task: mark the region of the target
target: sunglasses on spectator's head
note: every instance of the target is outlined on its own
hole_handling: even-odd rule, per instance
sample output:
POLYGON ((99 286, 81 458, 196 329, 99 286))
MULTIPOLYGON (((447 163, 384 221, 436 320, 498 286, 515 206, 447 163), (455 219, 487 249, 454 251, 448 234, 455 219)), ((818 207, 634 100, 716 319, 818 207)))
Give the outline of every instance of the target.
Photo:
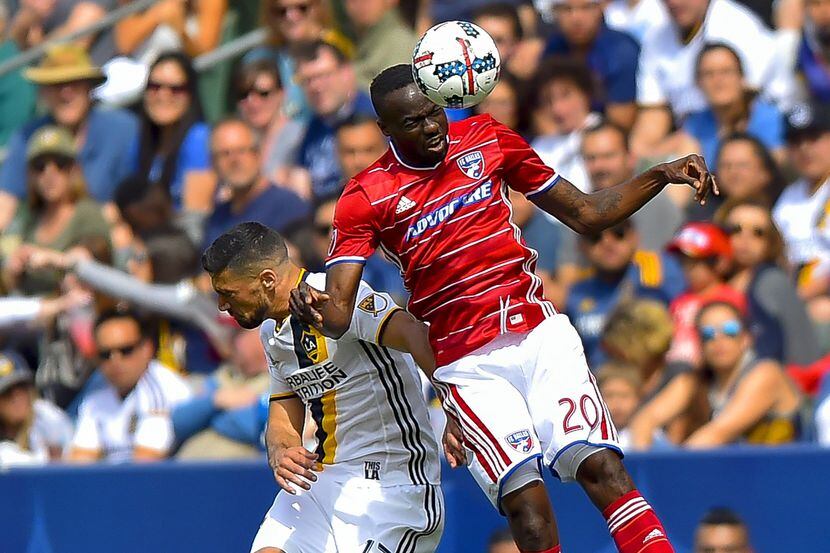
POLYGON ((175 84, 165 83, 157 81, 149 81, 147 84, 147 91, 157 92, 162 89, 166 89, 175 94, 182 94, 187 93, 189 89, 187 84, 175 84))
POLYGON ((74 163, 74 160, 68 157, 59 155, 44 155, 36 158, 30 163, 30 167, 37 173, 41 173, 46 169, 49 164, 54 163, 57 168, 62 171, 65 171, 71 168, 74 163))
POLYGON ((99 351, 99 357, 103 360, 109 360, 113 357, 116 352, 120 354, 123 357, 127 356, 133 353, 139 346, 140 342, 116 348, 107 349, 103 349, 99 351))
POLYGON ((713 325, 709 325, 701 326, 698 330, 700 337, 703 342, 708 342, 716 338, 719 333, 727 337, 733 338, 738 337, 743 329, 743 326, 739 320, 730 320, 723 323, 720 327, 713 325))
POLYGON ((618 240, 621 240, 626 237, 629 231, 629 225, 619 225, 612 228, 607 229, 596 235, 587 235, 586 238, 591 244, 595 244, 599 243, 604 235, 608 234, 618 240))
POLYGON ((300 3, 287 6, 271 5, 271 11, 281 18, 285 18, 289 12, 296 10, 301 15, 306 16, 311 7, 311 3, 300 3))
POLYGON ((751 233, 753 237, 760 238, 765 237, 767 233, 767 229, 762 227, 756 226, 744 226, 739 224, 730 225, 727 229, 728 234, 732 236, 740 234, 747 232, 751 233))
POLYGON ((238 96, 238 100, 241 101, 248 99, 252 94, 262 99, 264 99, 268 97, 275 92, 275 89, 262 89, 255 87, 250 88, 239 92, 238 96))

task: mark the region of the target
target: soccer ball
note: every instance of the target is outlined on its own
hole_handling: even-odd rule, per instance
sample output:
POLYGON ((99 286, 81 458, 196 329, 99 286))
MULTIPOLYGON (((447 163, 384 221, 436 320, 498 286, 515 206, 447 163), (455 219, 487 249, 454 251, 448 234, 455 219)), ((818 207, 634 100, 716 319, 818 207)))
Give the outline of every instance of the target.
POLYGON ((469 22, 461 21, 449 21, 433 26, 421 38, 417 44, 413 56, 413 72, 414 78, 420 89, 431 101, 443 107, 452 108, 469 108, 481 102, 493 89, 498 82, 500 67, 500 57, 495 42, 482 28, 469 22))

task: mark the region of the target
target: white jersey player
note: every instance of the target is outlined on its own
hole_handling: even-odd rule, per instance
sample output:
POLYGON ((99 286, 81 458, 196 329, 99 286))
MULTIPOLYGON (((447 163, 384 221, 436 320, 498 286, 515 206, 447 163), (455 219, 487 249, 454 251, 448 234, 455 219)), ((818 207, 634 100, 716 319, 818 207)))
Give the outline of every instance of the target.
POLYGON ((317 330, 289 316, 288 293, 304 279, 317 288, 325 286, 325 274, 309 274, 288 260, 282 240, 276 233, 257 223, 243 223, 216 240, 203 257, 203 265, 210 274, 222 310, 228 311, 244 328, 259 326, 271 376, 271 401, 266 439, 270 463, 281 489, 254 539, 251 551, 260 553, 397 552, 431 552, 436 550, 444 526, 438 447, 432 433, 415 359, 429 371, 434 365, 425 327, 393 302, 392 298, 362 283, 349 331, 337 341, 323 337, 317 330), (307 449, 301 444, 304 430, 315 437, 307 449))

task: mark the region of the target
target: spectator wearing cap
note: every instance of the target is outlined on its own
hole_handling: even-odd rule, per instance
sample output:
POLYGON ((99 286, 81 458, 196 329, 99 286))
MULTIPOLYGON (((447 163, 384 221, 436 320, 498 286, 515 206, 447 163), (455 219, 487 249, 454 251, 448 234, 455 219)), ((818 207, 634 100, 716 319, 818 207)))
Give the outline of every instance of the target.
POLYGON ((343 185, 343 177, 338 163, 335 137, 337 128, 342 122, 356 114, 375 115, 369 96, 358 88, 353 64, 341 49, 329 42, 318 40, 298 45, 294 52, 297 65, 296 79, 304 91, 313 114, 300 147, 297 164, 306 171, 306 176, 293 182, 291 186, 307 199, 323 198, 338 194, 343 185))
POLYGON ((709 401, 710 411, 709 421, 690 435, 683 445, 690 448, 709 448, 740 442, 761 445, 776 445, 796 441, 801 437, 803 426, 801 410, 802 399, 794 384, 777 361, 761 358, 754 351, 751 333, 739 307, 727 302, 717 301, 702 306, 696 320, 696 328, 701 340, 704 365, 704 389, 709 401))
POLYGON ((566 311, 581 336, 589 364, 595 371, 606 358, 601 346, 601 335, 609 315, 620 303, 637 298, 657 300, 666 306, 685 289, 685 281, 679 265, 671 256, 638 249, 639 235, 631 220, 627 220, 595 236, 579 236, 579 247, 589 266, 582 277, 571 288, 567 296, 566 311))
POLYGON ((636 39, 641 44, 646 36, 652 29, 658 28, 668 22, 668 14, 663 0, 612 0, 605 5, 605 19, 608 26, 613 29, 627 33, 636 39))
POLYGON ((827 242, 830 235, 830 161, 830 107, 819 103, 799 106, 787 116, 785 137, 787 141, 790 161, 801 178, 786 187, 774 206, 773 217, 784 238, 785 248, 790 265, 795 271, 799 293, 806 301, 812 317, 815 321, 823 323, 830 321, 830 247, 827 242))
POLYGON ((418 38, 413 29, 404 22, 398 11, 397 0, 344 0, 344 8, 357 37, 354 67, 358 84, 363 89, 367 91, 373 78, 385 68, 401 63, 411 63, 412 53, 418 38))
POLYGON ((826 103, 830 101, 830 5, 824 0, 806 0, 806 20, 801 36, 797 57, 796 67, 801 76, 809 94, 814 101, 826 103))
POLYGON ((630 129, 636 117, 636 75, 640 49, 636 40, 626 33, 611 29, 604 23, 603 4, 600 0, 556 0, 552 6, 558 30, 548 41, 543 56, 571 56, 584 61, 590 69, 598 86, 593 97, 595 110, 604 111, 607 118, 626 129, 630 129))
POLYGON ((743 63, 748 87, 785 110, 791 105, 794 85, 792 77, 786 70, 786 64, 777 63, 776 40, 759 18, 747 8, 732 0, 666 0, 670 19, 645 37, 639 61, 637 84, 637 101, 640 108, 632 136, 632 148, 638 156, 649 156, 654 148, 669 134, 674 124, 681 125, 688 114, 706 109, 705 97, 695 82, 695 68, 697 57, 706 43, 725 42, 737 52, 743 63))
POLYGON ((668 362, 685 364, 696 368, 700 367, 701 361, 700 345, 695 328, 695 320, 702 305, 712 301, 727 301, 739 306, 745 311, 745 297, 726 283, 726 276, 730 268, 732 253, 729 237, 721 228, 711 223, 699 222, 684 225, 667 247, 667 251, 676 256, 680 263, 688 286, 687 290, 669 304, 674 326, 674 335, 671 349, 668 354, 668 362))
POLYGON ((798 295, 794 284, 785 271, 784 242, 780 232, 774 222, 767 201, 748 198, 740 200, 731 199, 718 214, 718 218, 729 235, 732 248, 732 269, 729 281, 731 287, 745 295, 747 303, 747 313, 755 343, 755 349, 759 356, 774 359, 786 365, 807 366, 821 358, 821 351, 815 329, 807 313, 804 302, 798 295))
POLYGON ((153 360, 154 346, 146 334, 146 327, 135 313, 112 311, 101 314, 95 324, 95 340, 100 363, 100 370, 106 381, 104 386, 89 393, 81 402, 76 429, 67 458, 74 462, 90 462, 105 460, 112 462, 161 460, 168 456, 174 445, 174 437, 170 413, 171 408, 190 397, 191 392, 184 380, 166 367, 153 360))
POLYGON ((693 553, 753 553, 754 550, 751 545, 748 527, 736 512, 724 507, 716 507, 709 510, 701 519, 695 532, 693 553))
POLYGON ((138 131, 137 119, 131 114, 123 110, 104 109, 93 104, 90 94, 93 88, 104 80, 101 70, 93 65, 85 51, 75 45, 60 45, 51 49, 38 66, 24 71, 26 78, 40 87, 39 92, 48 113, 31 121, 19 129, 10 139, 6 159, 0 171, 0 229, 6 229, 20 201, 26 196, 27 170, 26 148, 33 134, 43 126, 59 125, 67 129, 77 150, 78 161, 92 198, 103 204, 111 202, 116 185, 131 172, 130 152, 134 147, 138 131))
POLYGON ((30 140, 26 153, 29 177, 27 202, 19 210, 8 232, 12 239, 8 240, 4 273, 8 287, 27 295, 57 294, 61 276, 53 271, 32 269, 28 265, 28 260, 34 250, 41 248, 65 251, 91 237, 109 238, 109 226, 98 203, 87 197, 84 177, 76 161, 76 145, 70 133, 62 127, 46 126, 37 130, 30 140))
POLYGON ((218 204, 207 222, 204 243, 206 247, 227 230, 242 222, 253 221, 267 225, 289 238, 297 231, 306 226, 311 213, 309 204, 287 188, 275 186, 261 171, 260 147, 254 130, 241 119, 229 118, 214 126, 211 138, 211 154, 214 168, 221 184, 225 187, 229 196, 227 200, 218 204))
POLYGON ((66 414, 48 401, 37 398, 34 385, 34 375, 20 356, 13 351, 0 352, 0 469, 15 465, 35 465, 61 459, 65 447, 71 438, 72 432, 72 424, 66 414))

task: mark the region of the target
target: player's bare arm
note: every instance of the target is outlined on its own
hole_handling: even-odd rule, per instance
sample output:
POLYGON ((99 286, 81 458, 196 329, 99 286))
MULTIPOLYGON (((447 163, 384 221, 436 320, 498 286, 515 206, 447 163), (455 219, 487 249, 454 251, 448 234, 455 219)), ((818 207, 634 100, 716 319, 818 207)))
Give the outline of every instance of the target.
POLYGON ((270 401, 268 424, 266 430, 266 444, 268 460, 278 485, 288 493, 297 494, 294 485, 306 490, 311 488, 310 482, 316 481, 317 477, 311 470, 317 470, 317 454, 308 451, 302 445, 302 431, 305 419, 305 410, 302 401, 297 397, 283 398, 270 401))
POLYGON ((303 282, 295 289, 291 290, 289 303, 292 315, 304 322, 313 326, 326 336, 336 339, 340 338, 349 328, 354 308, 357 293, 364 265, 356 263, 342 263, 334 265, 327 269, 326 276, 326 291, 320 291, 303 282))
POLYGON ((668 184, 685 184, 695 189, 695 200, 704 205, 710 193, 719 194, 717 186, 702 157, 694 153, 683 158, 670 162, 657 165, 628 181, 607 189, 588 194, 582 192, 565 179, 561 179, 547 192, 532 198, 537 206, 560 220, 579 234, 596 234, 607 228, 612 227, 633 214, 655 196, 668 184))

